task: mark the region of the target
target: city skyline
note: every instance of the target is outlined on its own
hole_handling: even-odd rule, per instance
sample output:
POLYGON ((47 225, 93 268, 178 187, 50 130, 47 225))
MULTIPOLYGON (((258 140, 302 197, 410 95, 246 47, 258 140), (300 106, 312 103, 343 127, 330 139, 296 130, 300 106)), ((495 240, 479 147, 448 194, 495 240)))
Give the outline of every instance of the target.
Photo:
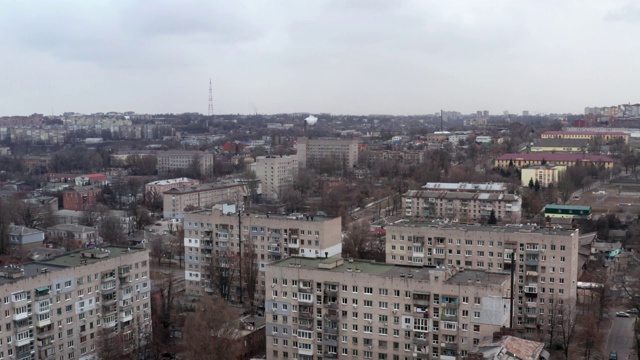
POLYGON ((585 107, 605 106, 637 102, 632 87, 640 78, 633 70, 639 50, 629 45, 640 26, 640 8, 635 1, 573 3, 569 2, 482 2, 460 1, 452 3, 411 1, 218 2, 182 1, 179 10, 170 2, 156 2, 152 8, 142 1, 91 3, 75 1, 53 4, 30 1, 5 4, 0 15, 0 38, 4 54, 0 63, 6 70, 0 97, 0 115, 57 114, 67 111, 86 113, 133 110, 139 113, 207 113, 209 78, 213 81, 213 114, 288 113, 295 112, 349 114, 432 114, 442 109, 473 113, 478 110, 489 110, 491 114, 514 113, 583 113, 585 107))

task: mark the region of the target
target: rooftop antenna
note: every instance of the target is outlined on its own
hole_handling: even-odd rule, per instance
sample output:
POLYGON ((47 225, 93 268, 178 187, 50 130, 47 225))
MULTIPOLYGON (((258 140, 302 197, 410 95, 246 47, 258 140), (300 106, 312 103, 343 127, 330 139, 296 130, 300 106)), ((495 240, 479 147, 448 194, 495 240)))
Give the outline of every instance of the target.
MULTIPOLYGON (((209 90, 208 109, 208 115, 209 117, 213 115, 213 105, 212 86, 212 81, 210 78, 209 90)), ((208 118, 206 122, 207 124, 207 129, 208 127, 208 118)))

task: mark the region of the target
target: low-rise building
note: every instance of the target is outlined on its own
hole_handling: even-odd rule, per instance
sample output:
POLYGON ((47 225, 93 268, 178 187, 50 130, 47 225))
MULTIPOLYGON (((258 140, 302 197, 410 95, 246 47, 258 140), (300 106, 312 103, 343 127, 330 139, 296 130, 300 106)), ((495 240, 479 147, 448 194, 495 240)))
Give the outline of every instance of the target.
POLYGON ((590 206, 569 205, 553 204, 547 204, 544 209, 544 213, 545 217, 554 218, 579 218, 590 219, 592 214, 592 210, 590 206))
POLYGON ((464 360, 545 360, 549 359, 550 355, 544 348, 545 344, 541 342, 523 339, 512 336, 503 336, 505 337, 483 339, 473 350, 473 352, 464 360))
POLYGON ((528 186, 530 181, 534 182, 538 181, 539 185, 544 188, 557 185, 560 178, 566 169, 566 166, 546 165, 535 166, 535 165, 521 169, 521 182, 522 186, 528 186))
POLYGON ((182 177, 183 178, 178 178, 162 180, 155 181, 145 184, 145 192, 149 194, 158 194, 160 195, 169 190, 174 188, 189 187, 199 186, 200 182, 199 180, 182 177))
POLYGON ((86 226, 75 224, 59 224, 46 229, 46 232, 48 241, 52 241, 56 239, 73 239, 77 241, 79 245, 96 244, 98 237, 98 231, 93 227, 86 226))
POLYGON ((493 210, 498 221, 506 223, 519 223, 521 218, 522 200, 520 196, 512 194, 476 192, 436 191, 410 190, 402 196, 402 206, 406 217, 418 218, 445 219, 450 221, 467 223, 488 220, 493 210))
POLYGON ((75 178, 75 186, 97 186, 102 187, 108 185, 109 183, 108 177, 104 174, 93 173, 95 174, 86 174, 75 178))
POLYGON ((614 160, 607 156, 598 155, 576 154, 539 153, 508 153, 500 156, 493 161, 496 168, 506 168, 512 166, 519 169, 529 166, 550 164, 566 166, 568 167, 578 165, 576 164, 587 166, 593 165, 599 167, 610 169, 614 166, 614 160))
POLYGON ((589 143, 589 139, 569 139, 549 138, 545 138, 534 141, 531 147, 531 152, 554 152, 567 153, 586 153, 589 143))
POLYGON ((203 184, 199 186, 192 186, 176 187, 166 191, 163 194, 163 218, 179 219, 183 218, 185 213, 185 209, 189 209, 193 210, 207 208, 219 203, 229 202, 234 203, 241 203, 247 194, 245 184, 235 182, 229 183, 203 184))
POLYGON ((198 162, 199 170, 202 174, 210 174, 213 169, 214 161, 214 157, 212 153, 194 150, 169 150, 165 151, 159 151, 156 153, 157 161, 157 170, 159 175, 167 174, 177 170, 181 170, 188 169, 194 162, 198 162))
POLYGON ((369 150, 367 153, 369 161, 373 163, 383 160, 387 160, 392 161, 396 163, 401 164, 408 166, 418 165, 425 161, 425 151, 405 150, 369 150))
POLYGON ((39 246, 42 246, 44 242, 45 236, 44 232, 40 230, 36 229, 29 228, 24 226, 14 226, 10 226, 9 233, 9 242, 12 250, 23 251, 29 251, 39 246))
POLYGON ((612 132, 606 131, 602 132, 590 131, 547 131, 541 134, 542 139, 548 138, 569 139, 587 139, 593 141, 599 139, 605 143, 613 142, 617 139, 622 139, 626 144, 628 141, 630 135, 626 132, 612 132))
POLYGON ((84 211, 89 206, 98 204, 98 200, 102 193, 103 189, 91 186, 75 186, 77 187, 65 188, 63 191, 63 209, 70 210, 84 211))
POLYGON ((509 275, 472 270, 458 271, 453 268, 424 268, 414 269, 369 261, 347 260, 337 257, 315 259, 291 257, 268 265, 264 281, 269 285, 265 307, 267 326, 267 358, 272 359, 321 359, 331 358, 390 359, 391 354, 406 354, 413 359, 431 359, 454 360, 467 355, 479 341, 509 323, 509 275))

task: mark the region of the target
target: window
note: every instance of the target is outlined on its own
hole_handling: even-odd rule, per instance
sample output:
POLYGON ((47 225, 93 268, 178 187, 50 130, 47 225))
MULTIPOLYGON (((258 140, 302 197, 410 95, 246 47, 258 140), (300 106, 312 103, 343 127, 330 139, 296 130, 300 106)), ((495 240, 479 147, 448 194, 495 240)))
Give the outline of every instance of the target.
POLYGON ((364 287, 364 294, 367 295, 372 295, 373 291, 372 287, 364 287))
POLYGON ((480 318, 480 311, 475 311, 473 312, 474 318, 480 318))

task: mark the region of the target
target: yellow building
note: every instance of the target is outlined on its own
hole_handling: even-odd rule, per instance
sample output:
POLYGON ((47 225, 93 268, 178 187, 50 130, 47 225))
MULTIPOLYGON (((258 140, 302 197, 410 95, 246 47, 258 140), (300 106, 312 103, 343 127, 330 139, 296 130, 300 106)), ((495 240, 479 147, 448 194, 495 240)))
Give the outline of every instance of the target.
POLYGON ((605 142, 610 142, 620 138, 624 139, 624 143, 628 143, 629 134, 624 132, 602 132, 580 131, 545 131, 541 136, 542 139, 554 138, 563 139, 583 139, 592 140, 596 138, 600 138, 605 142))
POLYGON ((562 173, 566 170, 566 166, 546 165, 542 165, 540 166, 530 166, 521 170, 521 178, 522 186, 528 186, 530 180, 533 180, 534 184, 537 179, 540 185, 540 186, 544 188, 549 187, 550 184, 557 185, 559 179, 562 173))
POLYGON ((565 153, 561 154, 555 153, 508 153, 500 156, 494 160, 494 167, 501 168, 514 167, 520 169, 535 165, 550 164, 568 166, 574 166, 578 163, 585 166, 593 165, 597 167, 603 167, 610 170, 614 164, 612 159, 606 156, 600 155, 571 154, 565 153))
POLYGON ((531 147, 530 152, 571 153, 584 153, 588 150, 589 139, 569 139, 549 138, 545 138, 536 140, 531 147))

